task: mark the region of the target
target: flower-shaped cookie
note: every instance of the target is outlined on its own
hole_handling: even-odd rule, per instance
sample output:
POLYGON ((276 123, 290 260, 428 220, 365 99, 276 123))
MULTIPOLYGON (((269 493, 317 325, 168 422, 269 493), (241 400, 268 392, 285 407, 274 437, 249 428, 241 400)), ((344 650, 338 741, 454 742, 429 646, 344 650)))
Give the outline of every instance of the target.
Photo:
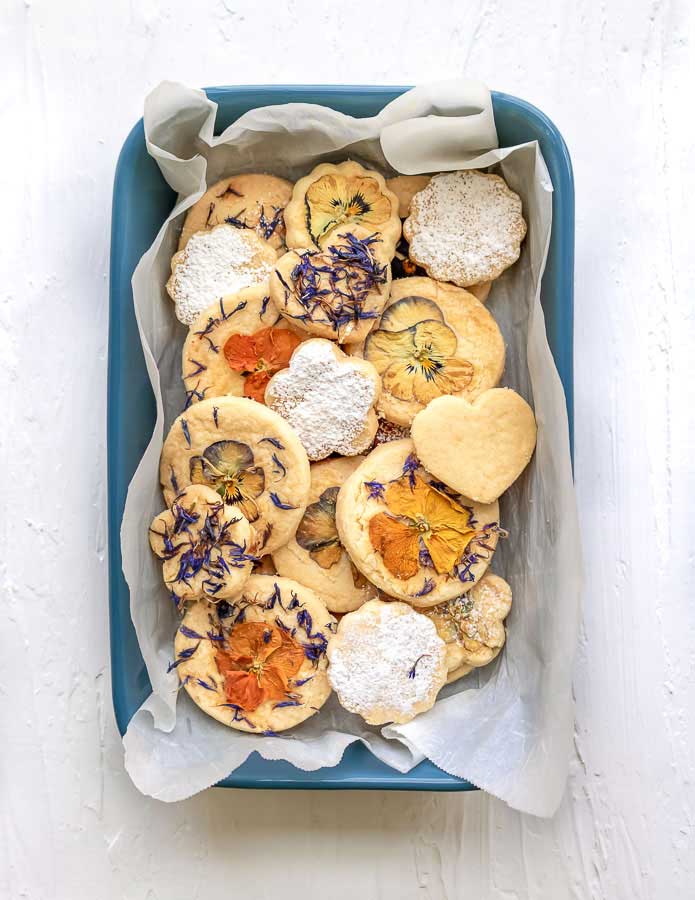
POLYGON ((247 519, 231 507, 225 505, 215 492, 206 486, 189 486, 177 496, 170 507, 155 518, 149 530, 150 544, 155 554, 163 560, 163 579, 177 604, 182 601, 206 598, 217 600, 230 598, 240 590, 250 575, 256 558, 251 551, 253 535, 247 519))
POLYGON ((323 247, 331 240, 336 229, 361 226, 381 237, 387 259, 391 258, 401 231, 397 197, 386 187, 385 181, 380 174, 351 161, 336 165, 328 163, 319 165, 308 175, 297 182, 285 211, 286 243, 289 248, 323 247))
POLYGON ((179 250, 183 250, 192 235, 224 223, 240 228, 255 230, 259 237, 267 241, 276 249, 282 247, 285 233, 283 211, 291 196, 293 185, 284 179, 268 174, 247 173, 228 177, 211 186, 195 204, 188 210, 178 245, 179 250))
POLYGON ((453 680, 464 673, 460 670, 485 666, 498 655, 504 644, 506 636, 504 622, 511 609, 512 592, 508 583, 500 577, 487 572, 478 583, 474 585, 468 593, 427 610, 426 615, 431 618, 446 646, 449 680, 453 680))
POLYGON ((398 424, 408 425, 417 413, 436 397, 449 394, 473 398, 498 383, 504 369, 505 351, 502 335, 493 317, 472 294, 452 285, 439 284, 428 278, 414 277, 393 282, 390 299, 378 325, 366 338, 362 351, 362 356, 373 364, 381 376, 383 389, 379 410, 384 417, 398 424))
POLYGON ((322 250, 292 250, 279 259, 269 285, 271 298, 281 315, 296 327, 312 335, 335 340, 344 343, 360 341, 365 337, 382 311, 388 293, 390 274, 388 264, 384 264, 378 259, 379 240, 377 236, 359 228, 334 234, 329 244, 322 250))
POLYGON ((200 313, 219 299, 252 285, 266 282, 277 257, 276 250, 251 230, 241 230, 231 225, 221 224, 209 231, 201 231, 191 236, 184 249, 173 255, 171 262, 172 274, 166 286, 167 291, 175 304, 177 318, 186 325, 191 325, 200 313))
POLYGON ((182 371, 186 394, 186 408, 200 400, 226 395, 249 397, 262 403, 265 387, 273 373, 286 366, 293 351, 301 340, 278 313, 270 299, 266 285, 257 285, 221 299, 202 312, 190 327, 182 352, 182 371))
POLYGON ((521 201, 500 176, 470 170, 435 175, 426 187, 412 197, 409 216, 404 223, 403 232, 409 243, 410 258, 417 264, 425 268, 430 276, 439 281, 449 281, 463 287, 493 280, 519 258, 520 245, 526 234, 526 223, 523 218, 521 201))
POLYGON ((380 394, 380 378, 371 363, 347 356, 333 343, 319 338, 302 343, 294 352, 288 368, 277 373, 269 382, 265 395, 266 405, 287 420, 297 433, 311 461, 322 459, 335 452, 345 456, 355 456, 372 444, 379 422, 374 408, 380 394))

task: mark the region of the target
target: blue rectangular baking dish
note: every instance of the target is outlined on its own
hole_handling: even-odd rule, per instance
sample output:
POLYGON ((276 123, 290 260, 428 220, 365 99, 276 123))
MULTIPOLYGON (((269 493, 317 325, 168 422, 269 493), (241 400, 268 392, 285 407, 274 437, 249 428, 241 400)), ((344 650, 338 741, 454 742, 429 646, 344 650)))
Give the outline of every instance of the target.
MULTIPOLYGON (((113 198, 111 245, 107 431, 108 449, 108 527, 112 693, 118 729, 123 735, 132 716, 152 690, 129 613, 129 591, 121 570, 120 527, 128 485, 149 440, 155 419, 155 406, 141 348, 132 303, 131 279, 134 269, 175 204, 175 196, 145 148, 143 122, 139 120, 125 141, 116 168, 113 198)), ((574 190, 571 161, 562 136, 552 122, 537 108, 514 96, 493 92, 492 97, 500 147, 538 140, 553 182, 553 224, 548 259, 542 283, 542 300, 549 344, 565 391, 572 447, 573 427, 573 322, 574 190)), ((403 775, 382 763, 358 742, 349 747, 338 765, 307 773, 283 761, 267 761, 255 753, 219 785, 229 787, 328 789, 377 789, 455 791, 476 789, 471 783, 447 774, 427 760, 403 775)), ((356 117, 372 117, 408 87, 364 86, 238 86, 206 89, 207 95, 218 104, 216 134, 251 108, 290 102, 317 103, 356 117)))

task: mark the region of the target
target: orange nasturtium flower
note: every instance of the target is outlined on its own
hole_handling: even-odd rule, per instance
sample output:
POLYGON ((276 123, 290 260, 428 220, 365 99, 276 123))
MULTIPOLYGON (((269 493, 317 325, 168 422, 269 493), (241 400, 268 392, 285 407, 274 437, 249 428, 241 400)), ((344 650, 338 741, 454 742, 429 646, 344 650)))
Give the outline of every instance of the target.
POLYGON ((262 329, 251 335, 232 334, 226 342, 223 350, 226 361, 233 370, 246 374, 244 385, 244 395, 257 401, 263 403, 266 386, 274 373, 287 367, 292 354, 301 341, 297 335, 287 329, 276 328, 271 326, 262 329))
POLYGON ((369 522, 369 535, 373 547, 382 557, 389 572, 399 579, 409 579, 419 572, 420 539, 424 542, 437 572, 443 574, 450 573, 478 532, 470 524, 471 516, 467 510, 415 475, 412 489, 407 478, 400 478, 385 489, 384 501, 390 511, 377 513, 369 522))
POLYGON ((266 700, 282 700, 289 688, 289 681, 299 670, 305 658, 304 650, 288 633, 275 626, 259 622, 239 623, 233 630, 225 648, 216 650, 216 660, 219 672, 224 678, 224 691, 229 702, 237 705, 244 711, 252 712, 266 700))

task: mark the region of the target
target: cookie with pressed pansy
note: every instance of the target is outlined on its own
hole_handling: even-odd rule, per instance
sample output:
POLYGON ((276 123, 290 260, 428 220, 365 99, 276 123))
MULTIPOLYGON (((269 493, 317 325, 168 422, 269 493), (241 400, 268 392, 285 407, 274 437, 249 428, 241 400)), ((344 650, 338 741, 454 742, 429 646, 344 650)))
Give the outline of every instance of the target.
POLYGON ((325 163, 318 166, 309 174, 295 184, 291 199, 285 209, 286 243, 289 248, 326 247, 332 240, 336 229, 363 227, 371 234, 377 233, 381 239, 386 259, 391 260, 401 231, 401 224, 398 212, 398 199, 387 187, 384 179, 379 173, 365 168, 352 160, 338 164, 325 163))
POLYGON ((468 592, 425 611, 426 615, 433 621, 438 633, 445 643, 448 672, 448 681, 456 680, 475 668, 487 665, 499 654, 505 642, 506 636, 504 621, 511 609, 512 599, 511 587, 503 578, 488 572, 468 592))
POLYGON ((191 326, 182 351, 182 373, 187 396, 187 406, 200 400, 223 395, 246 396, 262 403, 266 386, 273 374, 286 366, 292 354, 302 339, 277 312, 270 299, 266 284, 247 288, 218 301, 201 313, 191 326))
POLYGON ((271 735, 295 726, 315 714, 332 692, 326 675, 327 663, 326 649, 337 623, 316 593, 290 579, 264 575, 252 575, 234 601, 214 604, 202 601, 190 606, 176 634, 174 666, 186 691, 201 709, 225 725, 242 731, 271 735))
POLYGON ((414 277, 393 281, 389 300, 378 324, 355 351, 374 365, 382 378, 382 392, 378 408, 380 415, 396 424, 409 425, 417 413, 436 397, 449 394, 471 398, 498 384, 504 370, 505 354, 504 340, 494 318, 477 299, 468 292, 451 284, 441 284, 428 278, 414 277))
POLYGON ((413 420, 411 432, 417 454, 430 472, 453 489, 484 503, 495 502, 519 476, 531 460, 536 444, 537 428, 533 410, 523 398, 510 388, 494 388, 483 393, 471 402, 462 397, 438 397, 413 420), (447 434, 446 444, 441 441, 441 434, 447 434))
POLYGON ((201 231, 209 230, 220 224, 228 224, 241 229, 252 230, 278 250, 283 246, 285 232, 283 212, 292 194, 292 183, 282 178, 268 174, 246 173, 225 178, 211 186, 187 212, 177 249, 183 250, 191 236, 201 231))
POLYGON ((205 598, 228 599, 239 591, 250 575, 256 558, 253 552, 254 534, 246 518, 231 506, 226 506, 215 491, 203 485, 191 485, 176 496, 170 507, 155 518, 149 530, 150 543, 154 552, 163 562, 163 580, 177 605, 182 601, 205 598))
MULTIPOLYGON (((373 450, 357 470, 346 480, 339 493, 336 506, 336 522, 340 539, 353 562, 366 578, 387 594, 419 607, 430 607, 457 596, 481 578, 490 563, 500 535, 498 504, 478 504, 451 491, 426 472, 415 455, 412 440, 405 439, 380 445, 373 450)), ((443 430, 439 440, 446 446, 447 435, 443 430)))
POLYGON ((313 339, 304 342, 295 350, 287 367, 272 377, 265 391, 265 404, 287 420, 297 434, 310 460, 321 460, 333 453, 354 457, 372 444, 378 425, 375 409, 381 387, 379 376, 373 366, 365 360, 348 356, 334 343, 321 339, 313 339))
POLYGON ((363 229, 356 227, 346 232, 336 232, 321 250, 311 248, 291 250, 278 260, 269 282, 271 298, 281 315, 297 328, 312 336, 325 338, 343 343, 352 343, 362 340, 372 327, 383 309, 389 291, 390 281, 389 264, 381 259, 379 238, 363 229))
POLYGON ((340 487, 348 477, 363 461, 362 457, 329 459, 312 465, 309 503, 295 534, 286 545, 273 552, 273 561, 280 575, 290 577, 319 593, 332 612, 344 613, 355 609, 378 594, 376 590, 352 564, 340 541, 335 520, 336 501, 340 487))
POLYGON ((446 173, 434 176, 426 187, 413 196, 410 206, 410 213, 403 226, 403 233, 409 244, 409 258, 425 269, 431 277, 439 281, 450 281, 463 287, 493 280, 518 259, 522 242, 526 234, 526 223, 522 214, 522 202, 501 177, 473 170, 446 173))
POLYGON ((432 707, 447 675, 445 646, 431 620, 404 603, 393 601, 370 600, 357 610, 342 617, 328 648, 329 667, 328 676, 342 706, 359 715, 369 724, 404 723, 432 707))
POLYGON ((176 317, 184 324, 191 325, 200 313, 219 300, 248 286, 267 283, 277 257, 275 249, 251 230, 242 230, 223 223, 208 231, 201 231, 191 236, 184 249, 173 255, 171 262, 172 274, 166 285, 167 292, 175 304, 176 317))
POLYGON ((245 516, 257 534, 253 544, 254 555, 263 555, 283 545, 295 531, 304 513, 310 486, 309 461, 297 434, 280 415, 251 399, 225 396, 201 401, 193 405, 175 420, 164 443, 160 461, 160 478, 166 504, 170 505, 178 493, 191 484, 202 484, 213 489, 225 503, 245 516))

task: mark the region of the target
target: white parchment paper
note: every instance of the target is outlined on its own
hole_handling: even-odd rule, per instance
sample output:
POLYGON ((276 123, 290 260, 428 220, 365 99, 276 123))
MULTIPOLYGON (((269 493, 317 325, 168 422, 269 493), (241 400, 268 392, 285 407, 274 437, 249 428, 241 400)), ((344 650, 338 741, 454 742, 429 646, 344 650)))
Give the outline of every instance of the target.
POLYGON ((307 771, 338 764, 347 745, 360 739, 385 763, 404 773, 426 757, 447 772, 467 779, 521 810, 543 816, 552 815, 560 801, 568 768, 573 718, 571 675, 577 637, 581 563, 564 394, 548 345, 539 294, 551 228, 551 183, 537 144, 498 149, 489 92, 477 82, 452 81, 415 88, 393 102, 374 118, 356 119, 317 105, 289 104, 251 110, 219 136, 214 137, 216 106, 203 92, 165 81, 148 96, 144 110, 147 147, 180 200, 133 275, 134 302, 144 353, 157 404, 157 419, 152 439, 129 486, 121 533, 123 568, 130 589, 131 613, 154 692, 130 721, 124 740, 127 770, 140 791, 167 802, 185 798, 224 778, 255 750, 267 759, 284 759, 307 771), (165 671, 172 658, 177 617, 161 581, 161 566, 148 549, 147 528, 162 506, 157 466, 164 434, 184 405, 180 354, 186 330, 175 318, 173 305, 164 290, 184 213, 210 184, 230 173, 265 170, 294 180, 322 161, 359 160, 387 174, 493 167, 521 197, 529 228, 520 261, 495 282, 488 305, 504 334, 508 355, 502 384, 515 388, 535 406, 539 442, 531 465, 501 501, 501 524, 511 532, 495 554, 492 568, 513 586, 506 648, 493 664, 446 688, 433 709, 407 725, 372 728, 341 708, 333 696, 319 714, 285 735, 263 738, 226 729, 200 711, 178 687, 177 674, 165 671))

